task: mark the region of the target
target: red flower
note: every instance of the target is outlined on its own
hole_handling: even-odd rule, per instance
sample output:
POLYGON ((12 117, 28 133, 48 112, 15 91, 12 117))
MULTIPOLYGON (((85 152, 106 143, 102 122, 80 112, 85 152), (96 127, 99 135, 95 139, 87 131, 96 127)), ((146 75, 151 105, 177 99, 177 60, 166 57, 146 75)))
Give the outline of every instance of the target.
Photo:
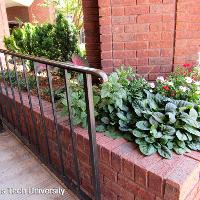
POLYGON ((167 86, 163 86, 163 89, 167 91, 169 91, 171 89, 167 86))
POLYGON ((199 80, 198 79, 195 75, 191 77, 193 78, 192 79, 195 81, 199 80))
POLYGON ((190 64, 186 63, 182 65, 184 66, 182 67, 188 68, 186 67, 190 67, 190 64))

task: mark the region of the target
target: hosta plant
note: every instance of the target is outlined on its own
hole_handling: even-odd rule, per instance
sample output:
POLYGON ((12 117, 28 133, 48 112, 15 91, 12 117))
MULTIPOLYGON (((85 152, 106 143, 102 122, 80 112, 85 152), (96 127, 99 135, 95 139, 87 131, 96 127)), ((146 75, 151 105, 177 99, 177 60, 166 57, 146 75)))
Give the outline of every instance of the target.
POLYGON ((136 124, 136 128, 132 132, 135 137, 135 141, 139 146, 140 151, 145 155, 149 155, 153 154, 157 152, 163 157, 168 158, 172 158, 172 151, 174 151, 178 154, 183 154, 191 150, 200 150, 200 134, 199 111, 199 107, 198 107, 192 103, 180 100, 174 100, 164 97, 159 94, 154 95, 147 91, 147 98, 142 101, 135 102, 133 105, 135 112, 139 118, 138 122, 136 124))

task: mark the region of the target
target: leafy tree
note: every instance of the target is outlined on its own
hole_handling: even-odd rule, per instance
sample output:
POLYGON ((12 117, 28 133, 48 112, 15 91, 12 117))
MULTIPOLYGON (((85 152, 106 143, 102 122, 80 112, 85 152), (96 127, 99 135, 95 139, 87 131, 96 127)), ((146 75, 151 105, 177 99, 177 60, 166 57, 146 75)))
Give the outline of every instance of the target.
POLYGON ((82 29, 83 25, 83 13, 82 4, 82 0, 46 0, 43 6, 48 6, 53 5, 58 13, 62 13, 65 16, 72 17, 72 21, 75 25, 78 30, 80 31, 82 29))

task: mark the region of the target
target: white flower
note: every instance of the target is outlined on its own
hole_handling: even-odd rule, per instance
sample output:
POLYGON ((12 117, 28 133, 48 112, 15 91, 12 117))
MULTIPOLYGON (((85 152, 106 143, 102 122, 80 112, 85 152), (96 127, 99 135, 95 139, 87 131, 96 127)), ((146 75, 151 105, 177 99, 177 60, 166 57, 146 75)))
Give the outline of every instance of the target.
POLYGON ((172 86, 174 85, 174 83, 169 81, 169 82, 166 83, 167 85, 172 86))
POLYGON ((182 92, 186 92, 188 88, 183 86, 180 86, 179 88, 182 92))
POLYGON ((193 80, 191 80, 193 79, 189 77, 185 77, 187 83, 192 83, 193 80))
POLYGON ((158 76, 156 80, 161 82, 161 83, 165 82, 165 80, 163 76, 159 76, 159 78, 158 76))
POLYGON ((200 81, 195 81, 195 83, 194 84, 198 86, 200 85, 200 81))
POLYGON ((149 85, 151 88, 155 88, 155 84, 153 83, 149 83, 149 85))

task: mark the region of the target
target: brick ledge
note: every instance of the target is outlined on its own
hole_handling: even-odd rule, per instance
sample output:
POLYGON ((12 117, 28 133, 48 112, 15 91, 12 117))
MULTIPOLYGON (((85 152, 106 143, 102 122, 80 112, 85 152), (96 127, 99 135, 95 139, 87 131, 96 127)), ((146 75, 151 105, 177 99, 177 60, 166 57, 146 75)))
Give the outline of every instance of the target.
MULTIPOLYGON (((109 138, 101 133, 97 133, 97 141, 100 164, 101 185, 102 193, 102 199, 111 200, 134 200, 156 200, 200 200, 200 182, 199 178, 200 172, 200 152, 192 152, 182 156, 174 154, 173 159, 169 160, 163 159, 158 154, 146 157, 141 154, 136 147, 136 145, 123 139, 115 139, 109 138)), ((89 153, 89 147, 87 131, 79 127, 78 126, 75 130, 77 137, 77 146, 82 182, 82 187, 91 197, 92 193, 89 153)), ((63 153, 65 164, 65 170, 69 177, 74 178, 71 147, 69 129, 67 125, 67 119, 58 115, 60 137, 62 141, 63 153)), ((45 120, 48 131, 48 137, 50 141, 51 153, 53 162, 59 169, 60 164, 57 147, 55 140, 55 131, 53 121, 53 116, 51 110, 51 104, 48 102, 42 101, 45 113, 45 120)), ((0 102, 2 106, 4 116, 6 116, 5 112, 5 108, 11 107, 14 114, 14 106, 20 109, 20 101, 19 96, 15 90, 16 102, 16 106, 11 97, 11 92, 9 92, 9 98, 5 96, 5 90, 0 97, 0 102), (3 99, 4 104, 1 103, 3 99)), ((35 140, 33 132, 33 125, 31 121, 28 100, 26 93, 23 93, 24 106, 29 124, 29 131, 31 134, 32 143, 34 144, 35 140)), ((33 107, 38 129, 41 128, 41 118, 39 111, 38 100, 36 97, 32 96, 33 107)), ((47 153, 43 135, 41 134, 40 146, 45 157, 47 153)), ((8 113, 8 120, 17 126, 19 119, 15 118, 13 122, 10 113, 8 113)), ((23 124, 21 132, 27 137, 25 127, 23 124)), ((24 121, 22 114, 20 112, 20 119, 24 121)))

